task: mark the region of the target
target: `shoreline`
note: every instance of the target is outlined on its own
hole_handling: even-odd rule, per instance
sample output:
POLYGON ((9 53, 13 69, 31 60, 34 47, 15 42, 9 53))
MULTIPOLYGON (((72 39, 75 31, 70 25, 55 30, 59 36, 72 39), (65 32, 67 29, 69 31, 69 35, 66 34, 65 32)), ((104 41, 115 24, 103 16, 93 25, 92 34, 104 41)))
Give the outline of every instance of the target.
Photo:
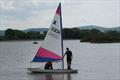
MULTIPOLYGON (((81 42, 79 43, 85 43, 98 44, 102 44, 111 43, 109 44, 114 43, 120 43, 120 42, 116 42, 112 41, 114 42, 110 41, 100 42, 101 41, 97 42, 85 41, 81 41, 78 39, 64 39, 64 41, 69 40, 77 40, 81 42)), ((44 39, 43 40, 37 39, 31 39, 27 40, 1 40, 0 42, 16 42, 21 41, 19 42, 28 41, 34 41, 32 42, 37 41, 43 41, 44 39)))
POLYGON ((26 41, 44 41, 42 40, 38 40, 40 39, 36 40, 32 39, 33 40, 4 40, 0 41, 1 42, 14 42, 21 41, 19 42, 26 41))

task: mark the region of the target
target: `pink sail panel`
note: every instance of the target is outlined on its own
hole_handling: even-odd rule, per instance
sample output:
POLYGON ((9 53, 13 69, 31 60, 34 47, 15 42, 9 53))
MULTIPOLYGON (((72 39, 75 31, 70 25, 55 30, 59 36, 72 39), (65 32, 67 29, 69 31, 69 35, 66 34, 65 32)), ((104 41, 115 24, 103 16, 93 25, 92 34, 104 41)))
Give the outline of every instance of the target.
POLYGON ((44 48, 40 47, 38 51, 36 56, 39 57, 43 57, 56 59, 61 59, 62 57, 48 50, 44 48))
POLYGON ((60 15, 60 3, 56 11, 57 14, 60 15))

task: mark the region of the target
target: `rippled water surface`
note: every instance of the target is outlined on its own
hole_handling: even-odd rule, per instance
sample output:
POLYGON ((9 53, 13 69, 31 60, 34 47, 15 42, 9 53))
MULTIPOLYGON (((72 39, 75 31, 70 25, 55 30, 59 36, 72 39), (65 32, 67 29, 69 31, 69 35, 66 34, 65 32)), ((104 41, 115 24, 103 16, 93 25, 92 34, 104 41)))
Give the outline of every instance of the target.
MULTIPOLYGON (((76 74, 32 74, 28 72, 26 68, 30 66, 29 62, 30 62, 37 51, 42 41, 37 41, 40 43, 36 44, 33 44, 33 41, 22 41, 4 42, 0 42, 0 80, 120 80, 120 43, 113 43, 107 44, 109 43, 103 44, 98 44, 82 43, 81 44, 79 40, 65 40, 64 43, 64 48, 68 47, 72 50, 73 54, 72 68, 74 69, 78 69, 78 73, 76 74)), ((65 63, 65 69, 66 67, 66 61, 65 63)))

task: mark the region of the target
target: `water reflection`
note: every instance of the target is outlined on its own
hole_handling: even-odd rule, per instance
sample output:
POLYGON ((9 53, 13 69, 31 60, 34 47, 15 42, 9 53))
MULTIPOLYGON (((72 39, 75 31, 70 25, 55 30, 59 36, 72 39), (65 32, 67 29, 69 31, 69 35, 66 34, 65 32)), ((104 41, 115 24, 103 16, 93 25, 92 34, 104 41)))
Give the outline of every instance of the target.
POLYGON ((45 80, 66 80, 64 78, 64 74, 46 74, 46 76, 45 80))
POLYGON ((70 73, 66 74, 46 74, 46 79, 44 80, 72 80, 71 75, 70 73))
POLYGON ((44 80, 54 80, 51 74, 47 74, 46 77, 46 79, 44 80))
POLYGON ((67 75, 67 80, 73 80, 71 78, 71 74, 69 72, 67 75))
POLYGON ((29 80, 72 80, 71 75, 70 73, 66 74, 32 74, 30 75, 31 79, 29 80))
POLYGON ((66 74, 46 74, 46 79, 44 80, 72 80, 71 75, 70 73, 66 74))

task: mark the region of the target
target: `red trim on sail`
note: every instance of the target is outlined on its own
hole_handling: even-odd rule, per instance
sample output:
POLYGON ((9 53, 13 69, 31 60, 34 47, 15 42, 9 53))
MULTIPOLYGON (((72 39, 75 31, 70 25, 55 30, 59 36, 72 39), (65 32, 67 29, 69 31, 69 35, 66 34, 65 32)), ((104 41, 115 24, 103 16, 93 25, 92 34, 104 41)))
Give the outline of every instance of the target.
POLYGON ((57 14, 60 15, 60 3, 56 11, 57 14))
POLYGON ((44 48, 40 47, 38 51, 36 56, 39 57, 43 57, 56 59, 61 59, 62 57, 48 50, 44 48))

